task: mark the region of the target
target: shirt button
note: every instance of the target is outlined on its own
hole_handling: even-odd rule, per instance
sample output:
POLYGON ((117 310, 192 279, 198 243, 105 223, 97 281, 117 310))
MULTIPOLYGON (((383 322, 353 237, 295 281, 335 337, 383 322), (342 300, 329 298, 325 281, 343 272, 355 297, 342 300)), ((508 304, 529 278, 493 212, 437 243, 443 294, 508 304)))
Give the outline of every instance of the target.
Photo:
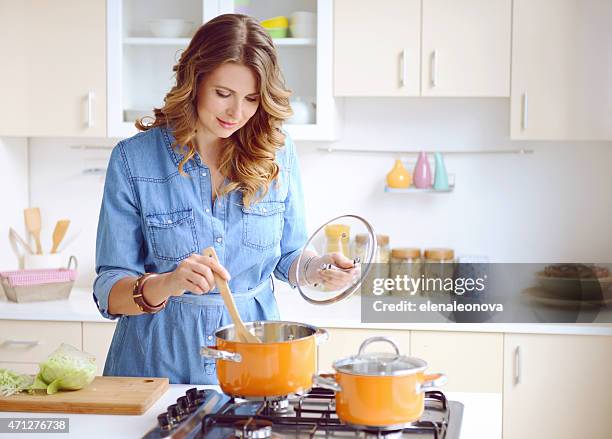
POLYGON ((210 335, 208 337, 207 335, 207 340, 210 341, 211 341, 213 337, 210 335))
POLYGON ((206 208, 205 211, 206 213, 210 213, 210 209, 208 208, 206 208))
POLYGON ((267 211, 266 208, 262 208, 262 212, 266 213, 265 212, 267 211))
POLYGON ((220 243, 224 240, 220 237, 217 237, 216 240, 217 243, 220 243))
POLYGON ((168 225, 169 224, 172 224, 172 220, 167 220, 168 225))
POLYGON ((205 177, 207 176, 207 173, 206 172, 202 172, 202 174, 201 175, 205 177))

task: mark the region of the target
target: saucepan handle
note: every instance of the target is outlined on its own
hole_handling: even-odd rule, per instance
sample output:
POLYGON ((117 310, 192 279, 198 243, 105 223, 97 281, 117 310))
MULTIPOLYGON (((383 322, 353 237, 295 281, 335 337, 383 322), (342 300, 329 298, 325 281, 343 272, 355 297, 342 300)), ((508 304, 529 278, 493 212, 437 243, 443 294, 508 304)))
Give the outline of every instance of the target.
POLYGON ((329 337, 329 335, 328 331, 322 328, 317 328, 316 332, 314 333, 315 341, 315 342, 317 346, 321 344, 322 343, 327 341, 329 337))
POLYGON ((214 359, 218 359, 236 362, 241 362, 241 354, 237 353, 225 351, 220 350, 205 346, 202 346, 200 352, 201 356, 208 358, 214 359))
POLYGON ((342 390, 341 386, 336 382, 334 374, 313 374, 313 384, 317 386, 337 392, 341 392, 342 390))
POLYGON ((424 380, 420 387, 419 393, 432 390, 436 390, 447 383, 448 379, 446 375, 439 373, 424 375, 424 380))

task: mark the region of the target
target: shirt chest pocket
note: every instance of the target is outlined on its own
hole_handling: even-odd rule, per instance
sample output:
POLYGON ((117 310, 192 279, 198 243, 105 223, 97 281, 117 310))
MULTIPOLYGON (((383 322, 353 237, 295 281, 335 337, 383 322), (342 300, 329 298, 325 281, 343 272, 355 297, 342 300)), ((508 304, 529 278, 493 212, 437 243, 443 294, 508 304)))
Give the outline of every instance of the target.
POLYGON ((263 201, 251 206, 249 208, 243 207, 243 243, 247 246, 259 250, 264 250, 272 248, 280 243, 282 234, 285 206, 283 202, 267 201, 263 201))
POLYGON ((195 222, 192 209, 186 209, 165 213, 156 213, 148 214, 145 219, 151 242, 154 254, 157 258, 165 260, 176 261, 184 259, 193 253, 197 251, 197 242, 195 222))

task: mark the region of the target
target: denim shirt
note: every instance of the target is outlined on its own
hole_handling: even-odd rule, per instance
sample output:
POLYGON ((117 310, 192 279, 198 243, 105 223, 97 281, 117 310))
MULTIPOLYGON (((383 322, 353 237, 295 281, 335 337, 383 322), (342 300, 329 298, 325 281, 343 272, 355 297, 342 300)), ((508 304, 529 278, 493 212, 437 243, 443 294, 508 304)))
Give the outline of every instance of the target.
MULTIPOLYGON (((231 275, 230 288, 238 300, 241 296, 250 300, 236 301, 243 319, 259 320, 279 317, 270 285, 271 274, 288 283, 289 269, 307 240, 304 218, 303 195, 295 147, 288 135, 284 146, 275 155, 280 169, 278 181, 272 182, 265 197, 247 208, 243 205, 241 192, 235 190, 213 201, 210 171, 197 154, 183 168, 189 177, 179 175, 178 166, 182 156, 171 146, 175 139, 168 128, 154 128, 122 141, 113 149, 108 167, 98 227, 96 251, 96 277, 93 290, 95 300, 101 314, 111 320, 121 316, 108 313, 108 299, 111 288, 120 279, 148 272, 162 273, 173 271, 181 260, 210 246, 214 247, 221 263, 231 275), (263 291, 267 298, 254 305, 251 298, 263 291)), ((202 296, 187 292, 179 297, 173 297, 166 308, 157 314, 122 316, 111 345, 104 374, 170 376, 172 382, 215 382, 198 375, 196 361, 190 373, 180 370, 169 362, 166 368, 151 369, 145 362, 152 360, 151 355, 198 355, 199 344, 211 341, 211 335, 219 325, 230 322, 216 289, 202 296), (173 345, 165 347, 151 346, 151 341, 139 342, 141 358, 132 361, 144 363, 137 367, 119 366, 127 333, 133 332, 133 337, 156 338, 149 332, 154 327, 169 330, 176 341, 183 338, 189 352, 184 352, 173 345), (182 329, 173 329, 168 319, 175 319, 181 314, 182 329), (197 337, 192 333, 201 330, 197 337)), ((208 367, 206 373, 210 376, 212 368, 208 367)))

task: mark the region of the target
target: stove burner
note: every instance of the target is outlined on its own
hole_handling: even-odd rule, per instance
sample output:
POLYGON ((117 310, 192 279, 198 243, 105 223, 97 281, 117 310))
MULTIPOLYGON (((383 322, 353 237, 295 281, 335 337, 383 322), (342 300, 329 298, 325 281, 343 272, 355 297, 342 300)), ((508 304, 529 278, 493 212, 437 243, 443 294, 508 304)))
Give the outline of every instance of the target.
POLYGON ((285 416, 295 416, 295 410, 290 404, 288 399, 282 399, 278 400, 267 401, 265 409, 266 414, 271 415, 284 417, 285 416))
POLYGON ((270 438, 272 435, 272 427, 273 423, 271 421, 263 420, 257 420, 253 418, 248 418, 250 419, 238 421, 234 423, 235 429, 235 437, 242 439, 259 439, 270 438))
POLYGON ((387 431, 381 430, 365 430, 364 435, 365 439, 398 439, 402 437, 402 430, 387 431))

